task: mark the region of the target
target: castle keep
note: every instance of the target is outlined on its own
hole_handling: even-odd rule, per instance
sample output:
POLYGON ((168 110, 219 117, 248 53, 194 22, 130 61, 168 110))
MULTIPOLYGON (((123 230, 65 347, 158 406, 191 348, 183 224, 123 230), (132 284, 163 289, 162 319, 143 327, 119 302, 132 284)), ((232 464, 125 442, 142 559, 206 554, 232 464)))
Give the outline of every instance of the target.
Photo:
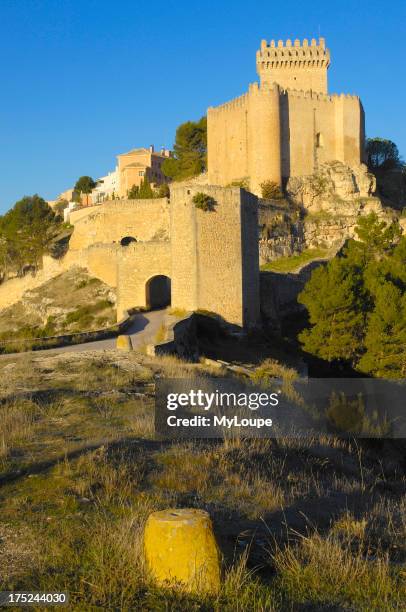
POLYGON ((364 159, 364 113, 359 97, 345 94, 328 94, 327 73, 330 62, 330 52, 326 49, 324 38, 318 40, 303 40, 270 42, 262 41, 256 60, 259 83, 251 84, 247 93, 231 101, 208 110, 208 178, 210 184, 227 185, 234 182, 247 181, 251 191, 259 195, 261 183, 271 180, 280 185, 290 177, 313 174, 323 162, 338 160, 352 167, 358 166, 364 159))

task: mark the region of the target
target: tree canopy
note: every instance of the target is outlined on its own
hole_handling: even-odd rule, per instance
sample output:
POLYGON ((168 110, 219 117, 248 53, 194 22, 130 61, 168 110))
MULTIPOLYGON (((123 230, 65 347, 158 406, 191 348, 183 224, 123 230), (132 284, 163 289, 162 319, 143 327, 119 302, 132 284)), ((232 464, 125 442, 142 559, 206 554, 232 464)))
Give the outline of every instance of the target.
POLYGON ((206 117, 202 117, 199 121, 188 121, 178 126, 176 133, 174 149, 174 156, 165 160, 162 165, 162 170, 166 176, 175 180, 181 180, 195 176, 201 173, 206 169, 207 161, 207 121, 206 117))
POLYGON ((55 214, 44 199, 36 194, 32 196, 25 196, 14 205, 4 216, 0 217, 0 273, 2 277, 9 271, 14 271, 18 274, 22 274, 26 266, 38 268, 43 255, 48 249, 55 235, 60 219, 55 214))
POLYGON ((374 138, 368 138, 366 142, 366 150, 368 167, 371 171, 382 170, 388 170, 402 166, 402 162, 397 145, 390 140, 376 137, 374 138))
POLYGON ((75 186, 74 187, 74 191, 79 193, 90 194, 92 191, 96 186, 96 182, 89 176, 84 175, 86 176, 81 176, 76 182, 75 186))
POLYGON ((298 299, 308 309, 310 326, 299 334, 299 338, 306 351, 328 361, 345 360, 358 370, 370 375, 392 378, 402 378, 406 376, 406 237, 402 236, 397 221, 389 224, 379 220, 376 214, 372 213, 360 219, 356 230, 358 239, 349 240, 343 251, 326 265, 315 270, 298 299))

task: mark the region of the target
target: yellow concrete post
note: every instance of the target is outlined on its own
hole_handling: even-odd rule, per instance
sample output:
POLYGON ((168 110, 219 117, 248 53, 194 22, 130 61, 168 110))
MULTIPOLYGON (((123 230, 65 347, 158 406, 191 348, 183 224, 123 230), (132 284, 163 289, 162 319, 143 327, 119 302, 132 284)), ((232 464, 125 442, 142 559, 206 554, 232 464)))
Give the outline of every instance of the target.
POLYGON ((214 593, 220 588, 220 566, 219 553, 213 531, 211 520, 208 513, 202 510, 194 509, 169 509, 152 513, 147 520, 144 537, 144 547, 146 560, 149 570, 158 583, 164 585, 179 583, 190 591, 202 591, 214 593))
POLYGON ((131 351, 132 349, 132 345, 131 338, 128 336, 124 335, 121 335, 117 336, 116 344, 116 348, 119 350, 126 351, 131 351))

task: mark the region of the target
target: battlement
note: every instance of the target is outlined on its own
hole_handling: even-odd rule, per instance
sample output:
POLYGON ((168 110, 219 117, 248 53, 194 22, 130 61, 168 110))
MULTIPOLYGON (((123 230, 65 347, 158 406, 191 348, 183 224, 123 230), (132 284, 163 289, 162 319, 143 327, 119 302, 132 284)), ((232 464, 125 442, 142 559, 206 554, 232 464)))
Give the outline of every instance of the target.
POLYGON ((281 89, 281 95, 287 95, 290 97, 323 101, 331 102, 335 102, 341 99, 359 100, 359 97, 355 95, 342 93, 338 94, 327 94, 310 90, 308 91, 289 88, 284 88, 286 89, 281 89))
POLYGON ((229 101, 215 107, 209 107, 208 112, 217 112, 226 111, 234 109, 243 107, 246 105, 249 94, 250 93, 246 93, 233 99, 229 101))
POLYGON ((249 90, 244 94, 220 105, 215 107, 209 107, 209 112, 221 112, 228 111, 239 108, 244 108, 248 102, 249 97, 253 95, 265 95, 277 91, 279 94, 280 88, 276 83, 264 83, 261 87, 258 82, 254 82, 249 85, 249 90))
POLYGON ((285 89, 293 86, 298 89, 318 91, 327 94, 327 70, 330 64, 330 52, 325 45, 325 39, 320 37, 318 41, 312 38, 309 45, 309 39, 280 41, 271 40, 268 44, 266 40, 262 40, 260 48, 257 52, 256 57, 257 72, 262 83, 269 82, 275 82, 285 89))

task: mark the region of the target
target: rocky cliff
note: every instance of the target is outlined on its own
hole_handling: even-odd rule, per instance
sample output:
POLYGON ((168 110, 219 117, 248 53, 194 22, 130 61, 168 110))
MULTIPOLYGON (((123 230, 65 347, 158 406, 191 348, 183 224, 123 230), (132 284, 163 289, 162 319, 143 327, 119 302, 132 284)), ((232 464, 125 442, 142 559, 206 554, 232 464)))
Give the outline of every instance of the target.
POLYGON ((391 209, 385 208, 378 197, 374 196, 376 185, 375 177, 369 173, 364 163, 353 169, 339 161, 333 161, 321 165, 318 172, 310 176, 294 177, 290 178, 286 186, 286 198, 282 201, 261 201, 259 210, 260 232, 260 262, 265 263, 281 257, 291 256, 306 249, 321 248, 338 250, 347 238, 354 236, 355 230, 359 217, 374 212, 379 216, 390 221, 396 213, 391 209))

